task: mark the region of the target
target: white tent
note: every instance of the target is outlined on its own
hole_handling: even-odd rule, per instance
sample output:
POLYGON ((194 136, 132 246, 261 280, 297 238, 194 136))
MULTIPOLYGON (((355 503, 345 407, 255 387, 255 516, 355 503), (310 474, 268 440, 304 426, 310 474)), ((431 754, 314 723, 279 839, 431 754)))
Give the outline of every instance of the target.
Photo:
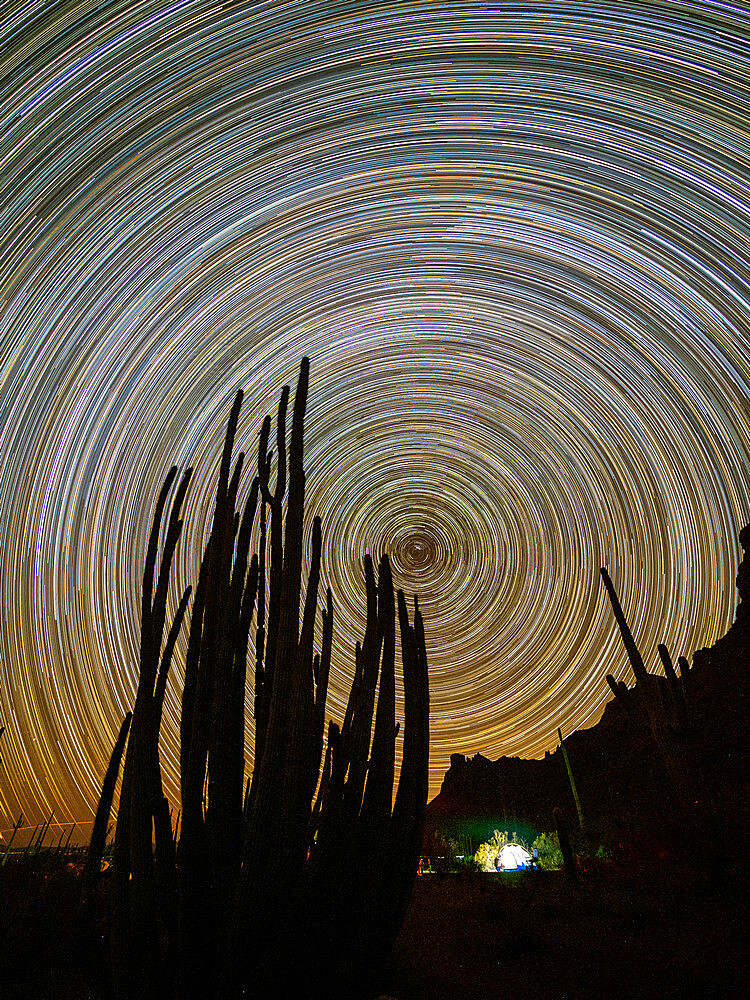
POLYGON ((496 870, 506 872, 524 870, 530 867, 531 855, 528 851, 518 844, 507 844, 500 851, 496 870))

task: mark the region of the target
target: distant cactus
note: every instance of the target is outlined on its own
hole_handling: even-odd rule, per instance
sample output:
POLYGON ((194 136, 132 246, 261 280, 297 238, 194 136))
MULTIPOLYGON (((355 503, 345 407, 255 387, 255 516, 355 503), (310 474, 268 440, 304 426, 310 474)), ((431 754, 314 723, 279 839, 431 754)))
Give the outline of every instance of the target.
POLYGON ((35 842, 31 853, 37 856, 40 852, 54 816, 54 810, 52 810, 48 819, 42 826, 35 842))
POLYGON ((35 841, 36 836, 39 829, 39 824, 36 824, 33 832, 24 850, 23 855, 24 858, 28 857, 32 852, 33 854, 32 848, 34 847, 35 841))
POLYGON ((553 810, 553 817, 563 858, 564 866, 567 876, 570 881, 576 880, 577 874, 569 833, 568 826, 563 813, 560 808, 556 807, 553 810))
POLYGON ((6 863, 17 833, 23 824, 23 814, 20 814, 18 819, 14 827, 3 856, 2 863, 3 867, 6 863))
POLYGON ((657 647, 666 677, 660 677, 647 671, 629 628, 614 587, 606 569, 602 568, 601 575, 611 601, 614 613, 636 680, 636 686, 631 689, 607 674, 607 682, 626 710, 649 731, 674 789, 674 803, 680 819, 679 828, 675 828, 675 841, 682 849, 708 834, 707 824, 708 796, 697 753, 694 724, 690 714, 686 688, 688 672, 686 659, 680 658, 680 677, 676 673, 668 649, 663 643, 657 647))
POLYGON ((572 769, 562 735, 561 728, 558 726, 558 735, 562 754, 576 807, 580 828, 584 829, 584 820, 582 808, 577 788, 572 769))
POLYGON ((662 678, 647 671, 629 628, 616 592, 606 569, 602 568, 601 573, 637 683, 635 688, 630 689, 607 674, 607 683, 629 712, 640 712, 647 723, 655 742, 664 753, 671 754, 675 735, 688 735, 689 726, 688 709, 684 684, 686 672, 684 658, 680 658, 681 676, 677 676, 667 646, 659 644, 658 651, 666 676, 662 678))
POLYGON ((412 624, 403 593, 395 596, 387 556, 380 559, 377 580, 371 558, 366 557, 367 623, 343 726, 330 725, 322 779, 320 773, 332 639, 333 599, 326 593, 320 653, 314 652, 321 551, 321 521, 313 522, 311 568, 302 599, 304 496, 303 440, 309 366, 303 358, 294 401, 288 461, 286 443, 287 387, 282 394, 276 428, 276 483, 271 490, 270 417, 263 421, 256 474, 243 513, 235 512, 244 455, 231 465, 242 394, 238 393, 231 411, 220 469, 212 528, 199 574, 191 615, 180 728, 181 827, 176 851, 169 810, 161 788, 158 739, 167 672, 190 592, 184 593, 161 654, 170 566, 181 528, 180 512, 191 473, 185 474, 173 502, 155 589, 154 582, 160 523, 177 469, 171 470, 157 502, 144 571, 140 676, 125 764, 115 838, 112 942, 115 988, 119 997, 172 995, 179 985, 180 1000, 253 995, 268 997, 354 997, 367 988, 371 974, 385 958, 402 921, 416 873, 427 794, 429 700, 424 630, 416 598, 412 624), (251 782, 244 779, 244 713, 249 635, 257 604, 254 667, 255 762, 251 782), (394 678, 397 607, 400 627, 405 706, 403 758, 397 793, 393 802, 396 736, 394 678), (250 557, 250 541, 259 498, 261 502, 261 552, 250 557), (292 962, 286 949, 291 926, 299 928, 292 962), (266 596, 266 508, 270 514, 268 589, 266 596))
POLYGON ((75 822, 69 831, 63 847, 62 848, 62 854, 67 855, 71 838, 77 824, 75 822))

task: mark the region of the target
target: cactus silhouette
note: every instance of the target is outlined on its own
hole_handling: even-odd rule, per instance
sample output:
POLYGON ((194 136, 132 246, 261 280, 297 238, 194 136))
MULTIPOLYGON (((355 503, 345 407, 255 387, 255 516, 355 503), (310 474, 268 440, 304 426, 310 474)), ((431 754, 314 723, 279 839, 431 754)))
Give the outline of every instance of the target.
POLYGON ((82 876, 84 891, 93 885, 101 867, 114 792, 123 753, 133 713, 128 712, 123 721, 109 761, 95 818, 87 856, 82 876))
POLYGON ((696 743, 695 725, 690 712, 688 693, 688 666, 685 658, 679 657, 680 673, 678 677, 666 645, 658 644, 658 651, 665 673, 664 678, 648 672, 629 628, 614 587, 606 569, 602 567, 601 574, 637 683, 632 689, 608 675, 606 679, 613 692, 634 721, 650 733, 674 792, 673 808, 679 821, 674 831, 674 847, 690 857, 692 844, 708 836, 709 795, 700 764, 700 756, 696 743))
POLYGON ((574 857, 569 834, 568 824, 561 809, 556 806, 553 810, 553 817, 564 862, 564 866, 567 876, 570 881, 576 881, 577 874, 574 857))
MULTIPOLYGON (((330 588, 325 595, 319 652, 314 652, 322 549, 321 520, 313 519, 310 567, 303 594, 304 493, 303 443, 310 363, 303 358, 294 398, 288 454, 286 420, 290 389, 282 391, 276 424, 275 483, 271 488, 270 416, 264 420, 259 439, 257 471, 243 511, 236 511, 244 455, 231 462, 243 394, 238 393, 231 410, 219 474, 211 532, 201 564, 191 612, 180 720, 181 833, 177 841, 161 782, 158 741, 168 671, 191 591, 186 589, 164 641, 170 568, 182 527, 180 513, 192 472, 188 468, 174 494, 157 573, 160 528, 177 470, 171 469, 157 501, 143 575, 140 675, 124 766, 115 840, 111 933, 113 978, 118 998, 179 995, 180 999, 219 997, 353 997, 365 995, 372 975, 385 958, 402 922, 416 872, 427 796, 429 700, 424 628, 416 597, 411 621, 404 593, 395 594, 388 557, 364 559, 368 617, 343 724, 329 723, 322 772, 326 702, 332 650, 334 605, 330 588), (395 678, 397 616, 400 630, 405 712, 402 762, 397 791, 393 798, 396 751, 395 678), (245 781, 245 702, 248 654, 254 665, 255 760, 251 779, 245 781), (249 555, 259 505, 260 551, 249 555), (290 928, 296 928, 293 962, 289 955, 290 928), (255 650, 248 649, 255 611, 255 650)), ((110 812, 103 791, 101 809, 110 812)))

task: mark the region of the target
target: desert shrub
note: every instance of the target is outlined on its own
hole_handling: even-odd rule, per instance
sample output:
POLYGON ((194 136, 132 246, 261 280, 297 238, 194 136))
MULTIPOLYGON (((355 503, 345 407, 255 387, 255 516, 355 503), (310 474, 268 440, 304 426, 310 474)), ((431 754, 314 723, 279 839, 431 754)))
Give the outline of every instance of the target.
POLYGON ((478 868, 483 871, 492 872, 496 870, 495 860, 502 847, 511 842, 507 832, 503 832, 495 830, 491 839, 478 847, 474 855, 474 861, 478 868))
POLYGON ((551 833, 542 833, 533 841, 532 848, 532 854, 535 849, 538 854, 538 861, 539 867, 545 870, 555 870, 561 867, 563 863, 563 858, 557 833, 553 832, 551 833))
POLYGON ((464 875, 474 875, 483 870, 476 861, 474 855, 468 855, 463 857, 458 856, 455 860, 455 872, 464 875))
POLYGON ((430 863, 434 871, 443 874, 448 873, 452 874, 477 871, 472 855, 466 852, 466 845, 458 839, 443 832, 438 832, 434 838, 437 853, 430 858, 430 863))
POLYGON ((442 856, 454 858, 460 853, 459 844, 457 840, 448 836, 441 836, 438 837, 438 845, 441 857, 442 856))

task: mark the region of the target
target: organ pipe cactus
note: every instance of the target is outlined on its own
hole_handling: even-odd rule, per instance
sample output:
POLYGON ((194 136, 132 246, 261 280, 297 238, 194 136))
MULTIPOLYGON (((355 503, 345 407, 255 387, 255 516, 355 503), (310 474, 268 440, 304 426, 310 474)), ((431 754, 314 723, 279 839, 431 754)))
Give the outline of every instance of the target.
POLYGON ((20 814, 18 820, 14 826, 2 859, 2 867, 6 864, 10 852, 17 833, 23 824, 23 814, 20 814))
POLYGON ((170 566, 182 525, 180 512, 191 474, 187 470, 173 500, 155 590, 154 583, 160 524, 177 470, 171 470, 157 502, 144 571, 140 676, 125 764, 115 840, 115 886, 112 925, 113 970, 118 996, 179 995, 181 1000, 201 997, 355 997, 364 991, 399 930, 416 873, 427 794, 429 703, 424 628, 416 598, 411 622, 404 593, 395 595, 388 558, 365 558, 367 622, 343 725, 330 724, 322 776, 321 761, 333 638, 333 596, 327 590, 318 653, 315 649, 322 545, 321 520, 312 521, 310 569, 303 589, 305 475, 302 450, 310 364, 303 358, 295 394, 288 452, 286 420, 290 389, 283 390, 276 420, 275 483, 271 486, 270 416, 262 421, 256 473, 243 511, 236 511, 244 456, 231 460, 243 394, 234 400, 222 455, 211 531, 201 564, 191 613, 180 723, 181 828, 176 853, 169 810, 161 788, 158 752, 159 724, 169 664, 191 591, 183 594, 161 654, 170 566), (397 793, 393 800, 396 751, 395 676, 397 613, 399 621, 405 705, 403 756, 397 793), (246 782, 244 761, 246 668, 248 654, 254 665, 255 760, 251 779, 246 782), (259 553, 249 554, 260 499, 259 553), (293 963, 286 948, 290 927, 297 928, 293 963), (255 649, 248 649, 255 610, 255 649))
POLYGON ((133 713, 128 712, 123 721, 109 761, 95 818, 86 861, 83 872, 83 882, 86 889, 92 886, 101 867, 114 792, 123 753, 133 713))
POLYGON ((572 769, 562 735, 561 728, 558 728, 559 743, 566 769, 576 807, 580 827, 583 831, 584 825, 584 819, 580 800, 572 769))
POLYGON ((158 917, 167 928, 174 928, 176 915, 173 889, 174 854, 168 802, 163 795, 158 749, 158 739, 168 671, 191 590, 188 586, 180 601, 162 653, 161 649, 166 618, 167 593, 172 560, 182 528, 180 512, 193 470, 185 471, 173 501, 158 572, 156 568, 160 527, 169 492, 178 470, 173 466, 165 480, 156 505, 143 573, 139 680, 126 753, 114 847, 114 879, 111 935, 116 989, 119 995, 147 995, 158 987, 160 959, 157 946, 158 917))
POLYGON ((685 732, 688 726, 688 714, 684 686, 684 677, 687 672, 684 666, 684 658, 680 658, 681 676, 677 676, 667 646, 659 643, 658 650, 666 675, 662 678, 648 672, 628 625, 618 597, 606 568, 602 568, 601 573, 636 681, 636 687, 631 693, 622 682, 617 682, 609 674, 607 678, 608 684, 627 710, 640 710, 647 720, 655 741, 661 746, 665 745, 671 734, 685 732))
POLYGON ((553 817, 555 824, 566 873, 569 880, 576 881, 577 874, 567 821, 561 809, 556 806, 553 810, 553 817))
POLYGON ((631 633, 614 587, 606 569, 602 568, 601 573, 637 683, 632 689, 607 674, 607 683, 631 716, 643 723, 651 735, 674 789, 677 808, 680 815, 680 832, 674 840, 687 844, 707 835, 706 815, 708 796, 698 757, 694 730, 686 697, 685 684, 688 672, 685 659, 680 657, 681 676, 677 676, 667 647, 661 643, 657 648, 665 671, 665 678, 648 672, 631 633))
POLYGON ((414 625, 410 624, 404 594, 398 591, 398 611, 404 669, 405 735, 401 771, 395 803, 392 798, 397 728, 394 721, 395 601, 388 557, 381 558, 377 582, 371 560, 364 561, 368 599, 368 622, 343 726, 330 728, 330 776, 318 795, 324 797, 317 840, 311 852, 306 884, 302 896, 309 923, 302 948, 295 951, 296 968, 287 969, 274 996, 288 996, 305 981, 304 996, 356 997, 362 983, 370 981, 390 949, 406 910, 418 862, 427 790, 428 729, 425 708, 428 696, 424 635, 420 612, 415 602, 414 625), (367 752, 376 685, 378 689, 378 704, 369 758, 367 752))

